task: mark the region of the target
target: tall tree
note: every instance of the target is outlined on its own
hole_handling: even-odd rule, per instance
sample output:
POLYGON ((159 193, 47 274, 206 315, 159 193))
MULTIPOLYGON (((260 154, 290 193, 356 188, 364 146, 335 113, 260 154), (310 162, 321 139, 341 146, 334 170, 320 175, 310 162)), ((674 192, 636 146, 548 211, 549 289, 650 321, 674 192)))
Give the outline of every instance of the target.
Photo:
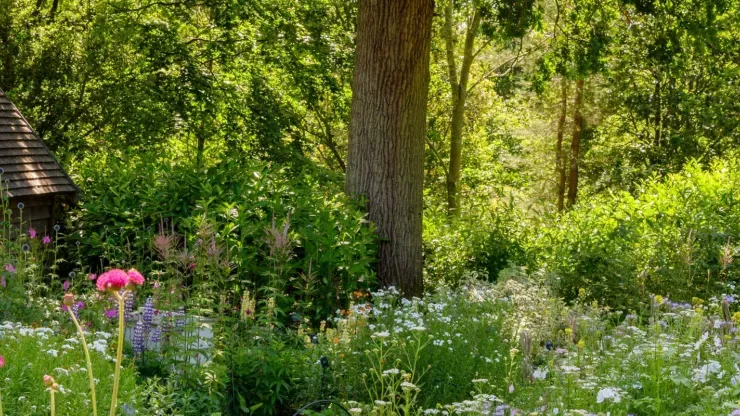
POLYGON ((495 67, 486 69, 479 79, 469 85, 474 62, 491 46, 510 44, 511 39, 523 37, 531 26, 539 21, 539 11, 535 9, 533 0, 528 0, 513 2, 494 2, 486 0, 466 1, 447 0, 444 11, 444 21, 442 30, 450 91, 450 143, 449 166, 446 170, 447 206, 449 215, 460 215, 460 185, 462 166, 462 154, 466 104, 469 93, 486 78, 501 76, 509 73, 530 50, 523 52, 521 46, 513 56, 495 67), (464 27, 464 40, 461 51, 456 44, 458 27, 464 27))
POLYGON ((406 296, 421 295, 423 291, 422 260, 423 157, 429 76, 429 62, 433 5, 432 0, 360 0, 357 34, 346 182, 345 187, 348 194, 365 198, 370 221, 375 222, 380 239, 379 245, 378 278, 383 285, 399 287, 406 296))

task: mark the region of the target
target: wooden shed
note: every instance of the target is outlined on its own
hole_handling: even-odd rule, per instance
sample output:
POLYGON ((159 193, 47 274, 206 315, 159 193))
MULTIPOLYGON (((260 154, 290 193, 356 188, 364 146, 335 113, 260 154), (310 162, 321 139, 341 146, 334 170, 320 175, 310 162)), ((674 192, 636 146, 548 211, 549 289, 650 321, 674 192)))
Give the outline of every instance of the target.
POLYGON ((23 230, 30 226, 41 232, 50 232, 56 220, 56 213, 62 204, 71 204, 77 201, 79 190, 37 134, 4 92, 0 89, 0 199, 7 199, 12 212, 12 220, 17 225, 22 218, 23 230))

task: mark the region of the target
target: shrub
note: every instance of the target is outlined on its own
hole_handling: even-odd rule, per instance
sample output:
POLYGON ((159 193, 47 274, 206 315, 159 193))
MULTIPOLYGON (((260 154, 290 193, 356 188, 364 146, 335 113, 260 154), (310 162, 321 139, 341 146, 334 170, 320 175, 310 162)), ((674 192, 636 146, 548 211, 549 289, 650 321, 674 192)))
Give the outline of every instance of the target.
MULTIPOLYGON (((86 179, 79 181, 84 192, 80 207, 70 215, 68 245, 77 252, 72 256, 80 264, 118 265, 133 264, 146 273, 165 274, 162 257, 156 254, 152 242, 157 234, 171 236, 175 241, 173 248, 181 258, 189 258, 200 250, 204 260, 213 259, 213 252, 218 251, 223 261, 218 267, 207 268, 198 262, 187 263, 191 270, 179 270, 186 283, 191 283, 201 276, 219 290, 228 290, 235 298, 244 288, 257 289, 272 285, 290 296, 285 306, 290 307, 292 299, 300 303, 299 312, 315 320, 346 304, 349 292, 370 287, 374 279, 371 263, 374 257, 375 239, 372 226, 365 220, 363 213, 320 173, 307 171, 297 175, 259 162, 224 162, 196 171, 186 162, 172 165, 154 163, 145 157, 110 157, 104 161, 88 161, 76 167, 76 175, 86 179)), ((220 299, 215 295, 207 300, 211 305, 220 299)))
POLYGON ((532 249, 540 253, 540 265, 558 274, 560 278, 556 285, 560 295, 573 300, 583 287, 589 297, 616 307, 638 308, 639 300, 652 293, 667 295, 676 300, 689 300, 694 296, 704 297, 716 290, 724 282, 737 282, 739 269, 733 261, 740 232, 740 180, 738 160, 714 164, 711 169, 704 170, 697 164, 689 164, 682 173, 671 175, 661 181, 653 179, 644 183, 635 196, 625 193, 612 194, 585 200, 562 217, 550 227, 542 228, 532 249))

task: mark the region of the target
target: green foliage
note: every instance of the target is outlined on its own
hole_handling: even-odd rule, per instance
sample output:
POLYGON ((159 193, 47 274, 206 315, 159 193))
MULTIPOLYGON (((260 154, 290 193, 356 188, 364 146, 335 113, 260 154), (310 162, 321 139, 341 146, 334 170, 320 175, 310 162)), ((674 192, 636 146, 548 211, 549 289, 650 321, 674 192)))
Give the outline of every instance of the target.
POLYGON ((704 170, 697 164, 691 164, 680 174, 669 175, 665 180, 652 179, 643 183, 635 196, 624 192, 590 199, 564 215, 550 227, 542 228, 532 249, 540 255, 540 265, 560 275, 560 281, 556 283, 559 294, 569 299, 575 298, 580 288, 585 288, 591 298, 615 307, 637 308, 640 300, 652 293, 666 295, 677 300, 688 300, 695 296, 708 296, 717 290, 719 284, 739 281, 738 268, 732 261, 740 234, 740 219, 738 161, 715 163, 711 170, 704 170))
MULTIPOLYGON (((0 371, 3 380, 0 386, 5 414, 41 415, 49 415, 49 395, 43 383, 43 375, 50 374, 61 387, 56 397, 56 406, 57 414, 77 416, 88 416, 92 413, 89 402, 90 390, 87 373, 81 363, 85 362, 83 353, 74 331, 69 332, 62 328, 31 327, 5 322, 2 326, 2 346, 0 354, 5 357, 5 365, 0 371)), ((111 349, 103 353, 91 349, 91 359, 96 376, 99 380, 96 387, 99 411, 107 411, 107 405, 111 399, 114 366, 111 349)), ((120 383, 119 404, 135 412, 142 408, 134 370, 130 366, 123 366, 120 383)), ((88 336, 88 343, 98 342, 107 347, 105 334, 95 333, 88 336)))
MULTIPOLYGON (((201 171, 193 171, 189 163, 170 165, 133 158, 121 160, 111 156, 103 163, 97 161, 79 165, 76 174, 86 179, 80 182, 86 195, 78 210, 71 215, 69 245, 78 251, 82 264, 98 265, 96 271, 110 265, 132 264, 149 274, 175 273, 167 262, 176 258, 164 258, 156 253, 153 239, 158 235, 172 236, 174 242, 173 251, 193 260, 178 263, 176 270, 189 283, 197 281, 207 282, 218 293, 229 293, 237 300, 243 289, 268 287, 290 295, 297 303, 280 305, 316 320, 345 305, 351 292, 370 287, 373 282, 374 231, 361 212, 331 185, 319 185, 320 173, 305 171, 290 179, 288 172, 259 163, 222 162, 201 171)), ((210 301, 217 301, 219 296, 214 294, 210 301)))

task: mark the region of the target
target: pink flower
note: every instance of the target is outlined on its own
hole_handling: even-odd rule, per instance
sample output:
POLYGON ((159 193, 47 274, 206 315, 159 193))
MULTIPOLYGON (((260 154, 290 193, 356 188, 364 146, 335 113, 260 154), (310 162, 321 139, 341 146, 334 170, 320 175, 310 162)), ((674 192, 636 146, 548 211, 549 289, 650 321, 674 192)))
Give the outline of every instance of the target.
POLYGON ((160 283, 158 281, 154 281, 156 282, 153 282, 153 287, 154 289, 158 289, 160 287, 160 283))
POLYGON ((136 285, 138 286, 143 284, 145 279, 141 273, 135 269, 131 268, 127 273, 128 277, 128 282, 131 284, 136 285))
POLYGON ((97 275, 95 274, 91 274, 88 276, 89 280, 93 281, 97 279, 97 275))
POLYGON ((12 264, 5 264, 4 267, 5 271, 9 272, 10 273, 14 273, 16 270, 12 264))
POLYGON ((69 290, 70 286, 70 284, 69 280, 65 280, 63 283, 63 289, 65 292, 69 290))
POLYGON ((0 368, 3 368, 4 367, 6 363, 5 359, 1 354, 0 357, 0 368))
POLYGON ((4 288, 7 286, 7 282, 6 281, 5 276, 1 276, 3 277, 0 277, 0 287, 1 285, 3 289, 4 288))
POLYGON ((50 243, 51 243, 51 238, 47 235, 46 235, 42 238, 42 242, 45 246, 46 245, 50 243))
POLYGON ((106 272, 99 276, 97 280, 97 289, 100 291, 118 291, 126 286, 128 282, 128 275, 123 270, 119 269, 113 269, 106 272))
POLYGON ((118 312, 117 309, 113 308, 105 311, 105 316, 108 318, 113 319, 117 317, 118 316, 118 312))
POLYGON ((33 228, 29 228, 29 236, 32 240, 33 239, 36 237, 37 233, 35 229, 33 228))

